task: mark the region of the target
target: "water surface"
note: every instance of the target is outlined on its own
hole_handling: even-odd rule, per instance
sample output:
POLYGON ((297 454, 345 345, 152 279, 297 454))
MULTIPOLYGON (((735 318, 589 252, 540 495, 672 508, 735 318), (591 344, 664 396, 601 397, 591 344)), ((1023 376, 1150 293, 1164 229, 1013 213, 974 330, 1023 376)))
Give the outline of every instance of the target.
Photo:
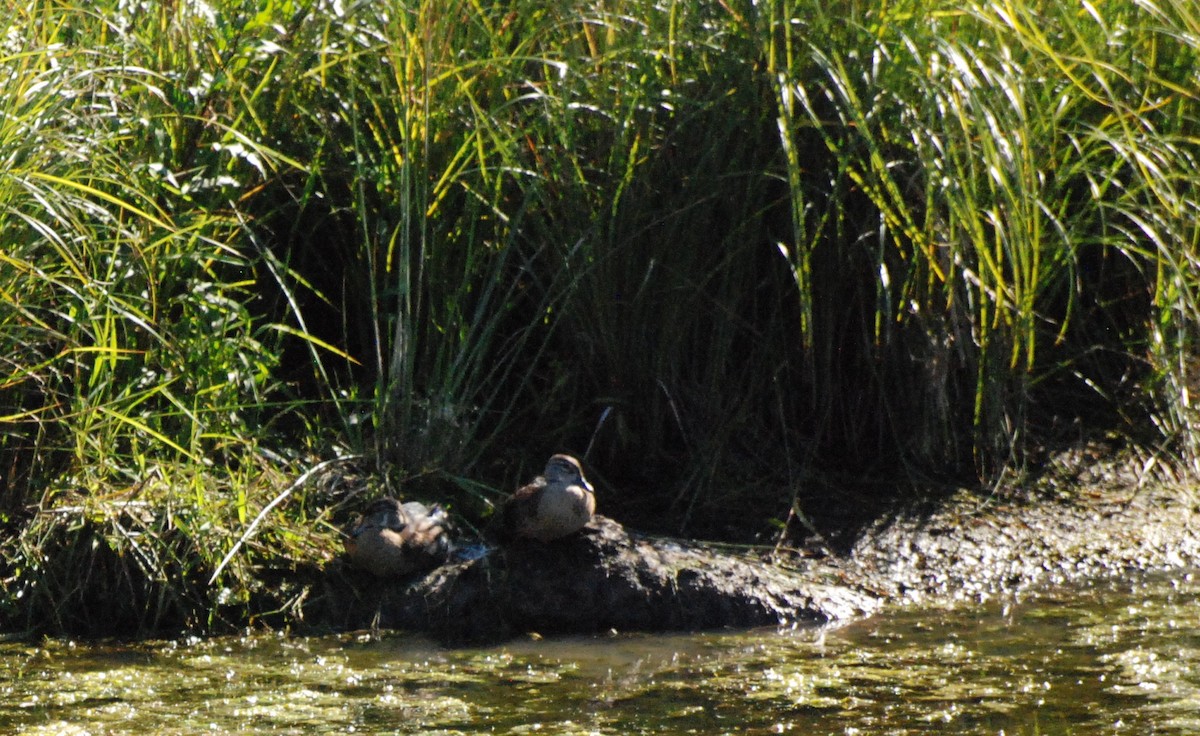
POLYGON ((0 732, 38 734, 360 733, 747 734, 1200 734, 1200 577, 1181 573, 1101 582, 1044 592, 1028 598, 934 609, 891 609, 873 619, 835 630, 765 630, 678 635, 623 635, 551 640, 527 639, 488 649, 446 649, 409 635, 302 638, 265 634, 236 638, 119 644, 0 644, 0 732))

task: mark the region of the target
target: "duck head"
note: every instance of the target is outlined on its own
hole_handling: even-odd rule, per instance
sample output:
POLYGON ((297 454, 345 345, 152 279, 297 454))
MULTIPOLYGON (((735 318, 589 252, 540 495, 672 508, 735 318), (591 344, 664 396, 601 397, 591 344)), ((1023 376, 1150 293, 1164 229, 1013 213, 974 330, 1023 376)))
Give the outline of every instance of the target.
POLYGON ((578 460, 567 454, 555 454, 548 461, 543 474, 548 485, 562 485, 567 486, 576 485, 591 493, 595 491, 583 474, 582 467, 578 460))

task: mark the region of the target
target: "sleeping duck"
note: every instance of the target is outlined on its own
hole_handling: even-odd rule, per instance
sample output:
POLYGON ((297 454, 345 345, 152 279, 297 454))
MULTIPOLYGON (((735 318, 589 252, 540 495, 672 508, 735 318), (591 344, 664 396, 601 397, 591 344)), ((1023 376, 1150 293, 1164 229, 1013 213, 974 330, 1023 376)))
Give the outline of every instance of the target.
POLYGON ((447 520, 445 511, 436 505, 431 509, 418 502, 401 503, 395 498, 386 497, 374 501, 359 518, 347 528, 345 544, 347 554, 353 565, 380 577, 401 577, 436 567, 447 559, 451 545, 444 528, 447 520))

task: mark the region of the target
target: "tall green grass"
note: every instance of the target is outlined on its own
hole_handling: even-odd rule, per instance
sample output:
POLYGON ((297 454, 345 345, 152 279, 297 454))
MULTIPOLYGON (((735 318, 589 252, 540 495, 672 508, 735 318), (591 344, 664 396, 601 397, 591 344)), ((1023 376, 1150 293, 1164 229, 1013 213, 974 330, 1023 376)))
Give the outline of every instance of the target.
POLYGON ((3 617, 11 625, 85 631, 117 618, 133 629, 240 622, 290 605, 263 583, 268 572, 329 559, 339 546, 330 524, 365 492, 392 492, 450 502, 466 523, 482 520, 501 491, 536 471, 551 451, 584 452, 604 511, 646 527, 746 539, 790 514, 836 513, 861 501, 841 489, 866 483, 887 498, 934 477, 994 481, 1022 468, 1035 450, 1092 436, 1124 436, 1194 466, 1197 211, 1198 13, 1184 2, 815 3, 805 0, 723 3, 370 2, 103 3, 85 8, 34 0, 10 8, 0 67, 0 357, 0 513, 6 530, 3 617), (309 485, 288 485, 320 459, 354 456, 309 485), (110 612, 95 591, 120 589, 134 605, 110 612))
POLYGON ((250 250, 238 208, 276 167, 290 166, 220 113, 247 90, 228 73, 244 49, 199 57, 230 39, 178 8, 147 17, 134 7, 106 14, 49 3, 6 6, 0 69, 0 157, 0 328, 3 485, 0 492, 6 621, 12 626, 115 630, 203 624, 215 612, 215 594, 192 583, 255 504, 271 466, 255 452, 277 361, 268 324, 251 313, 259 255, 250 250))
MULTIPOLYGON (((953 458, 970 451, 985 476, 1013 467, 1029 442, 1046 442, 1053 423, 1107 415, 1123 433, 1136 433, 1149 415, 1168 442, 1194 459, 1186 367, 1194 350, 1196 316, 1194 260, 1198 231, 1194 191, 1197 121, 1195 12, 1186 3, 1124 4, 982 3, 941 7, 893 4, 847 19, 786 3, 771 5, 773 27, 804 16, 799 32, 772 43, 785 152, 819 139, 831 156, 830 187, 869 199, 871 221, 850 234, 863 237, 878 270, 871 352, 885 355, 902 345, 919 369, 910 391, 884 403, 912 444, 905 452, 927 463, 948 450, 953 458)), ((807 173, 794 155, 788 160, 794 202, 811 200, 807 173)), ((811 251, 831 247, 827 239, 794 260, 799 274, 808 273, 811 251)))

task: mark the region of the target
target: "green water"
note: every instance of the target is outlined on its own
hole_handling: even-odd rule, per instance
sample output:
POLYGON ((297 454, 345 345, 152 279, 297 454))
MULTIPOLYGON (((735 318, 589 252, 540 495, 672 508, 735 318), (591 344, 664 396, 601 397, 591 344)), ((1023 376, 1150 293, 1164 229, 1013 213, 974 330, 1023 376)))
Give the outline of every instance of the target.
POLYGON ((938 609, 892 609, 874 619, 835 630, 758 631, 665 636, 621 635, 561 640, 524 640, 489 649, 447 650, 412 636, 300 638, 270 635, 191 641, 99 645, 62 642, 0 645, 0 733, 59 734, 325 733, 772 734, 1200 734, 1200 576, 1177 574, 1097 583, 1009 601, 938 609))

